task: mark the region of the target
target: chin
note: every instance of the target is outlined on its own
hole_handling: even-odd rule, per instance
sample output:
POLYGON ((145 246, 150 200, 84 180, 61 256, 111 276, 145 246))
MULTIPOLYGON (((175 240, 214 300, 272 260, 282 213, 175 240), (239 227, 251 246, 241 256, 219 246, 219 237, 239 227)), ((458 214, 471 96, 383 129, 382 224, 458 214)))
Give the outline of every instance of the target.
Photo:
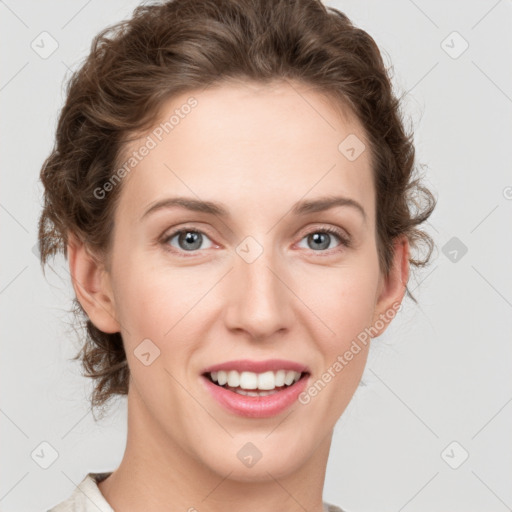
POLYGON ((275 440, 270 442, 267 432, 262 436, 255 436, 251 435, 237 436, 224 445, 218 444, 219 452, 210 454, 206 459, 205 453, 201 453, 202 463, 218 474, 224 476, 229 475, 229 480, 241 482, 263 482, 273 478, 282 478, 299 470, 305 463, 307 459, 303 443, 298 443, 298 439, 287 438, 288 445, 283 445, 284 441, 276 435, 275 440))

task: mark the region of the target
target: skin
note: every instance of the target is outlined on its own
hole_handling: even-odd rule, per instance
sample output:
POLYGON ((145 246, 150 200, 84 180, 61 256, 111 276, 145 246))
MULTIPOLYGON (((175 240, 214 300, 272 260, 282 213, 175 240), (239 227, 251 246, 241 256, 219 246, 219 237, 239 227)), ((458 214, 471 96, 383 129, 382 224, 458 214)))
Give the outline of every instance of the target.
MULTIPOLYGON (((160 111, 165 120, 193 94, 199 104, 123 179, 120 200, 115 213, 112 250, 107 264, 71 236, 67 253, 76 294, 91 320, 101 331, 122 333, 131 374, 128 398, 128 436, 125 454, 118 469, 98 487, 115 511, 172 510, 221 511, 227 507, 248 512, 322 510, 322 493, 333 428, 355 392, 365 366, 369 343, 306 405, 298 403, 277 416, 265 419, 242 418, 225 410, 206 392, 199 378, 205 367, 232 359, 287 359, 309 365, 312 383, 348 349, 357 335, 403 298, 409 270, 407 238, 399 238, 395 244, 393 269, 386 278, 380 270, 377 257, 375 196, 369 150, 350 162, 337 148, 350 133, 366 141, 363 128, 348 110, 336 109, 328 98, 302 85, 284 82, 268 85, 233 83, 184 94, 167 102, 160 111), (162 209, 141 220, 143 213, 155 202, 174 195, 219 202, 231 213, 231 218, 177 208, 162 209), (289 211, 297 201, 331 195, 346 196, 358 202, 366 211, 366 219, 354 208, 345 206, 297 217, 289 211), (162 240, 172 230, 187 227, 203 232, 200 248, 188 252, 186 241, 162 240), (238 255, 235 248, 249 235, 263 247, 263 253, 250 264, 238 255), (310 235, 328 227, 337 228, 353 242, 346 248, 336 236, 327 234, 328 248, 318 248, 310 235), (146 367, 133 352, 147 337, 160 349, 160 356, 146 367), (249 469, 237 458, 237 451, 249 441, 264 455, 249 469)), ((145 137, 128 148, 139 148, 145 137)))

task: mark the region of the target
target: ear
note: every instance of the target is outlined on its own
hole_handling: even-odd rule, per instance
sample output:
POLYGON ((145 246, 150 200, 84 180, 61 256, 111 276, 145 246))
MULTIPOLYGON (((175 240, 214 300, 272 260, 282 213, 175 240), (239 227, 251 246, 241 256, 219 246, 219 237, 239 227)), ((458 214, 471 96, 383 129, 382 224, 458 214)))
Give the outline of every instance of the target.
POLYGON ((392 265, 388 276, 381 275, 380 277, 374 314, 372 325, 372 331, 377 332, 373 337, 380 336, 386 329, 395 315, 403 299, 405 293, 409 275, 409 261, 410 249, 409 242, 406 236, 400 236, 394 242, 394 253, 392 265))
POLYGON ((106 333, 120 332, 120 325, 116 318, 115 305, 109 274, 105 269, 100 259, 93 255, 83 242, 74 235, 70 235, 68 240, 67 251, 69 266, 73 287, 77 298, 92 323, 100 330, 106 333))

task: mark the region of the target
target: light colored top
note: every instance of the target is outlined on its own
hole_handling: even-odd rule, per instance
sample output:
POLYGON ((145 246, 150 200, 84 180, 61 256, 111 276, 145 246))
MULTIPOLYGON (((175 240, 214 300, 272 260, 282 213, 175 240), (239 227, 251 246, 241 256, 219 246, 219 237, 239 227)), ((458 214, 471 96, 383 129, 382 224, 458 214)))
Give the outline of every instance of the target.
POLYGON ((113 472, 107 472, 103 473, 88 473, 86 476, 74 490, 70 497, 46 512, 115 512, 101 492, 97 484, 108 477, 113 472))
MULTIPOLYGON (((115 512, 106 500, 99 488, 97 484, 109 476, 112 472, 104 473, 88 473, 87 475, 75 489, 69 498, 50 509, 46 512, 115 512)), ((324 512, 345 512, 337 506, 324 502, 323 501, 324 512)))

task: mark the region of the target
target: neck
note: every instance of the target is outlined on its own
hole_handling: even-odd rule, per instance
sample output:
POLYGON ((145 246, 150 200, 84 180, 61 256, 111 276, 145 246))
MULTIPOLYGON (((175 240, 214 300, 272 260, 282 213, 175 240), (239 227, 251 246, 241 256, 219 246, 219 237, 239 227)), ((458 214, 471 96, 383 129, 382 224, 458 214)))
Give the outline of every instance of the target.
MULTIPOLYGON (((165 432, 155 423, 132 385, 128 395, 128 432, 126 449, 121 464, 109 477, 98 485, 105 498, 115 510, 136 512, 146 510, 168 510, 170 506, 175 510, 210 512, 225 512, 227 504, 232 509, 248 512, 265 512, 272 510, 283 512, 323 511, 322 494, 327 462, 332 436, 332 431, 319 443, 312 456, 304 463, 293 469, 289 466, 276 468, 265 464, 264 457, 248 470, 243 468, 239 460, 234 461, 235 467, 215 468, 187 449, 186 438, 180 439, 165 432), (237 473, 241 468, 245 471, 237 473)), ((226 436, 226 443, 231 443, 235 454, 240 447, 240 441, 226 436)))

